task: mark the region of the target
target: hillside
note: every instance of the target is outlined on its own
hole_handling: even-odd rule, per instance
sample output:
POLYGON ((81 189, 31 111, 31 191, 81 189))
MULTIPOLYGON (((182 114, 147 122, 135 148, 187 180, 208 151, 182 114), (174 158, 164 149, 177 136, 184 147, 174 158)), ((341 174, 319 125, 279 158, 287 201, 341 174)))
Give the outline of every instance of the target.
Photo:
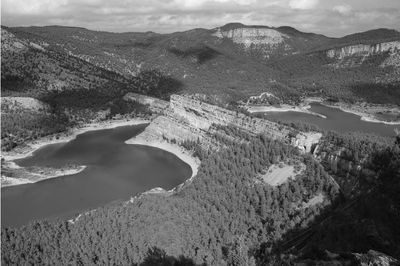
POLYGON ((151 32, 139 33, 119 33, 97 32, 84 29, 58 26, 18 28, 7 28, 16 36, 29 42, 46 42, 46 51, 51 51, 57 54, 67 54, 81 59, 91 64, 118 74, 128 79, 147 69, 157 69, 181 82, 184 90, 190 93, 204 93, 210 95, 223 102, 235 101, 265 92, 272 92, 285 101, 297 99, 302 95, 316 94, 331 97, 337 97, 345 101, 361 99, 368 101, 383 103, 389 98, 394 103, 399 103, 399 96, 386 97, 397 90, 399 81, 399 47, 400 33, 394 30, 380 29, 351 35, 340 38, 331 38, 321 35, 301 32, 291 27, 248 26, 238 23, 232 23, 215 29, 196 29, 168 34, 159 34, 151 32), (382 99, 368 96, 375 86, 381 91, 382 99))
POLYGON ((400 233, 398 225, 400 218, 400 137, 379 137, 358 132, 346 134, 324 131, 314 126, 300 123, 276 123, 238 109, 238 103, 258 102, 298 104, 305 96, 321 96, 337 102, 367 102, 385 105, 400 105, 400 33, 394 30, 379 29, 337 38, 302 32, 288 26, 274 27, 231 23, 212 29, 197 29, 167 34, 148 32, 111 33, 64 26, 2 28, 1 93, 1 108, 2 150, 9 151, 46 136, 58 138, 59 134, 84 124, 113 119, 144 117, 150 122, 140 133, 125 143, 164 143, 183 150, 201 162, 197 174, 171 191, 161 189, 105 205, 69 221, 36 221, 20 228, 2 228, 2 265, 70 265, 356 265, 391 260, 395 266, 400 256, 400 233))

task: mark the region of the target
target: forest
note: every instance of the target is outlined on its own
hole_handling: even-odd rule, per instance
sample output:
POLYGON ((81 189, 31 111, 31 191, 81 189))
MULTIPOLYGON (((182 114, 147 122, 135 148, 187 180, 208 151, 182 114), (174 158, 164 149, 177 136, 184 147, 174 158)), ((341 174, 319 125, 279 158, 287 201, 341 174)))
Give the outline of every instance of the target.
MULTIPOLYGON (((375 172, 373 179, 366 179, 361 170, 357 177, 363 184, 363 193, 354 196, 340 204, 324 222, 312 228, 312 234, 306 247, 303 251, 303 258, 316 259, 320 259, 318 256, 323 253, 314 251, 327 249, 331 251, 335 251, 349 256, 349 251, 354 252, 365 252, 370 249, 376 250, 390 255, 396 258, 400 258, 400 232, 398 224, 400 220, 400 199, 399 195, 400 187, 400 137, 398 136, 395 142, 386 147, 374 148, 368 145, 352 145, 358 141, 348 142, 352 146, 349 150, 367 152, 363 155, 368 159, 364 166, 375 172)), ((346 174, 341 176, 346 179, 346 174)), ((357 153, 353 153, 353 159, 357 153)))
POLYGON ((232 127, 225 127, 224 131, 231 136, 234 136, 244 141, 234 141, 230 138, 220 139, 226 147, 218 152, 203 151, 195 142, 184 144, 195 150, 202 162, 199 173, 193 181, 171 196, 159 195, 144 195, 131 202, 119 202, 110 204, 84 216, 74 224, 64 221, 53 222, 45 221, 37 221, 21 228, 2 228, 2 262, 6 265, 35 264, 69 264, 80 265, 95 264, 100 265, 109 264, 122 265, 139 264, 145 262, 149 249, 155 247, 176 258, 183 257, 192 260, 195 264, 220 265, 254 265, 261 262, 269 261, 269 255, 276 250, 275 244, 282 240, 289 231, 307 227, 316 218, 322 215, 334 204, 339 194, 338 188, 320 164, 311 157, 300 155, 296 149, 280 142, 269 139, 263 135, 253 136, 232 127), (276 187, 255 181, 255 175, 272 164, 289 158, 295 158, 302 161, 306 166, 306 170, 295 179, 276 187), (324 203, 304 208, 298 207, 302 202, 306 202, 318 193, 323 193, 325 197, 324 203))
POLYGON ((343 136, 333 133, 326 137, 326 143, 332 142, 349 150, 347 157, 356 161, 357 151, 369 155, 368 165, 378 173, 372 190, 366 194, 348 199, 344 198, 335 181, 311 155, 300 155, 297 149, 261 135, 252 136, 232 126, 218 128, 228 136, 234 136, 236 141, 219 134, 215 136, 226 147, 218 152, 205 151, 195 142, 187 141, 181 144, 192 151, 203 160, 199 172, 195 179, 173 195, 153 194, 143 195, 130 202, 115 202, 87 214, 73 224, 66 221, 37 221, 20 228, 2 228, 2 262, 6 265, 34 264, 115 265, 150 265, 155 262, 161 265, 283 265, 308 259, 319 259, 325 249, 342 254, 353 252, 365 252, 373 248, 399 258, 400 235, 395 222, 399 220, 400 200, 398 194, 400 187, 400 138, 394 143, 372 144, 373 138, 367 139, 358 136, 343 136), (295 179, 276 187, 255 181, 255 176, 271 164, 289 159, 300 160, 306 165, 306 170, 295 179), (300 205, 319 193, 324 193, 324 203, 300 209, 300 205), (387 241, 382 241, 378 236, 384 236, 387 241), (375 229, 371 229, 371 224, 375 224, 375 229))
POLYGON ((7 95, 12 96, 28 96, 36 98, 49 107, 48 110, 44 110, 37 112, 33 112, 29 110, 8 108, 7 110, 2 110, 1 118, 2 136, 2 150, 7 151, 29 140, 33 140, 45 136, 62 132, 71 127, 81 124, 89 123, 94 120, 98 119, 102 120, 111 118, 117 115, 125 115, 147 117, 151 114, 150 110, 145 106, 136 102, 128 102, 123 100, 123 96, 129 92, 139 92, 144 94, 166 99, 173 93, 178 92, 181 86, 179 82, 157 70, 147 70, 144 71, 127 84, 123 84, 110 81, 86 89, 82 88, 78 88, 62 90, 40 90, 32 94, 27 88, 34 83, 29 83, 29 79, 24 79, 8 77, 6 80, 6 86, 7 95), (12 87, 12 91, 7 89, 12 87))

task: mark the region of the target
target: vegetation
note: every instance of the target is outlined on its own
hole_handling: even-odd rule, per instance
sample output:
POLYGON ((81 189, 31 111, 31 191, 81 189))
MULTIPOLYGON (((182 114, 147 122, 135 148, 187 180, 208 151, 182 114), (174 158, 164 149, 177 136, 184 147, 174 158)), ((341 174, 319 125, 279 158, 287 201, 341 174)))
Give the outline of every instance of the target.
POLYGON ((178 80, 164 74, 160 70, 156 70, 145 70, 140 72, 138 76, 135 80, 135 84, 138 89, 140 93, 152 96, 163 99, 168 99, 171 94, 179 92, 182 88, 183 84, 178 80))
MULTIPOLYGON (((398 41, 400 37, 399 33, 393 30, 382 29, 349 35, 342 38, 328 38, 322 35, 301 32, 289 27, 281 27, 275 29, 291 37, 284 41, 297 53, 291 54, 284 48, 271 51, 269 46, 262 47, 256 46, 245 49, 226 39, 217 39, 212 36, 213 31, 198 29, 170 34, 140 33, 119 33, 95 32, 80 28, 52 26, 54 27, 6 28, 20 39, 39 44, 47 43, 46 51, 52 56, 44 55, 43 51, 32 49, 28 52, 12 54, 19 60, 7 60, 8 54, 4 53, 2 65, 2 73, 6 80, 18 77, 29 77, 30 71, 25 71, 24 75, 4 72, 3 66, 19 64, 17 69, 34 68, 32 75, 47 79, 46 75, 37 73, 37 68, 47 73, 52 69, 61 76, 55 75, 50 83, 60 83, 60 78, 67 74, 67 81, 77 87, 87 87, 109 80, 125 83, 144 69, 156 69, 161 71, 165 79, 160 81, 162 87, 170 87, 174 91, 183 91, 191 93, 203 93, 215 97, 223 103, 240 100, 265 92, 271 92, 286 103, 297 102, 301 96, 312 95, 335 97, 346 101, 363 100, 375 102, 384 102, 389 99, 391 103, 399 103, 399 98, 394 89, 389 88, 399 80, 394 67, 379 67, 388 56, 388 52, 365 57, 354 55, 342 61, 326 57, 326 50, 360 43, 369 44, 391 41, 398 41), (383 91, 369 98, 372 89, 364 90, 365 87, 375 88, 375 93, 383 86, 383 91), (59 67, 54 60, 63 62, 59 67), (89 74, 96 68, 97 74, 89 74), (47 67, 45 63, 51 62, 51 67, 47 67), (75 76, 76 69, 81 73, 75 76), (63 46, 66 42, 71 46, 63 46), (389 96, 393 93, 395 97, 389 96)), ((249 26, 238 24, 227 24, 221 28, 226 30, 249 26)), ((161 95, 156 90, 149 95, 161 95)), ((149 91, 144 83, 143 92, 149 91)), ((250 26, 258 28, 269 28, 262 26, 250 26)), ((152 77, 156 83, 158 78, 152 77)))
MULTIPOLYGON (((399 196, 400 184, 400 137, 398 137, 395 144, 385 148, 376 150, 372 152, 369 167, 376 172, 375 178, 369 180, 369 187, 362 194, 342 203, 330 216, 325 222, 318 225, 314 228, 313 235, 308 241, 305 249, 303 258, 316 259, 316 254, 320 254, 326 249, 340 253, 351 252, 366 252, 371 249, 377 250, 398 258, 400 257, 400 231, 398 225, 400 218, 400 200, 399 196)), ((363 176, 359 176, 361 181, 363 176)))
POLYGON ((272 187, 264 183, 254 182, 257 173, 277 161, 298 155, 297 149, 261 136, 252 137, 231 126, 223 129, 236 137, 249 140, 241 143, 228 139, 221 139, 226 147, 219 152, 209 152, 197 148, 197 155, 201 156, 202 165, 196 179, 173 196, 155 195, 145 195, 128 204, 117 203, 99 209, 95 212, 85 215, 74 224, 66 222, 35 222, 20 229, 2 228, 2 258, 4 264, 42 263, 47 264, 112 264, 123 265, 144 262, 149 247, 155 247, 165 250, 169 256, 190 258, 197 264, 219 265, 223 264, 238 265, 244 261, 254 263, 257 259, 256 252, 262 242, 271 245, 283 237, 288 230, 306 227, 338 193, 338 189, 320 165, 310 157, 301 157, 307 167, 304 173, 298 178, 278 187, 272 187), (324 204, 302 209, 296 208, 297 204, 306 201, 316 194, 322 192, 328 197, 324 204))
POLYGON ((30 111, 13 110, 6 113, 1 113, 1 142, 2 150, 10 150, 18 145, 25 143, 28 140, 34 140, 44 136, 62 132, 66 130, 71 124, 65 115, 61 115, 42 113, 34 113, 30 111))
MULTIPOLYGON (((254 136, 233 127, 216 126, 218 133, 212 137, 222 144, 218 152, 202 150, 199 141, 187 141, 181 144, 203 160, 197 177, 173 195, 144 195, 131 202, 116 202, 84 215, 74 223, 63 221, 37 221, 20 228, 2 228, 2 265, 44 264, 51 265, 133 265, 141 263, 145 265, 274 265, 295 263, 304 259, 318 259, 325 249, 335 252, 364 252, 375 249, 400 258, 400 233, 398 225, 400 209, 400 138, 394 145, 392 139, 359 133, 345 134, 326 132, 314 155, 300 155, 296 149, 262 135, 254 136), (306 170, 296 178, 276 187, 272 187, 255 178, 270 166, 288 160, 300 161, 306 165, 306 170), (303 204, 321 193, 324 197, 323 203, 304 208, 303 204)), ((25 96, 39 99, 49 106, 48 110, 32 111, 21 109, 2 110, 2 149, 8 150, 26 141, 63 131, 68 127, 100 117, 106 119, 118 114, 149 115, 146 106, 123 101, 126 92, 137 92, 165 99, 177 92, 204 93, 206 101, 225 106, 247 98, 268 91, 284 102, 297 103, 302 95, 316 95, 349 102, 362 99, 374 103, 400 104, 399 86, 394 67, 380 67, 389 54, 384 53, 364 58, 356 56, 340 61, 326 57, 325 49, 363 42, 372 43, 399 39, 399 34, 385 30, 352 35, 339 39, 330 39, 319 35, 302 33, 288 27, 280 28, 282 32, 311 40, 312 45, 301 44, 298 38, 291 43, 303 52, 291 55, 272 55, 267 61, 262 50, 243 51, 228 40, 215 40, 206 29, 165 35, 150 33, 107 33, 67 27, 7 29, 16 34, 15 40, 23 44, 21 49, 1 50, 2 96, 25 96), (44 49, 30 47, 31 42, 49 45, 44 49)), ((321 130, 311 125, 291 122, 292 132, 321 130)), ((266 99, 272 105, 281 101, 266 99)), ((232 24, 226 28, 239 26, 232 24)))

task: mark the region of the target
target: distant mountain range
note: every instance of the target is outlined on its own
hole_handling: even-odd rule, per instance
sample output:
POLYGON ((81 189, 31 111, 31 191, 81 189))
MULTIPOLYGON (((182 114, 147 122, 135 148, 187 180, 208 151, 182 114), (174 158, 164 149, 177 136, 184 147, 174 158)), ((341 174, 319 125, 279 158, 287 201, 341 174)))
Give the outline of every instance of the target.
POLYGON ((297 102, 301 96, 313 95, 337 98, 346 101, 362 100, 378 103, 393 103, 400 104, 400 32, 388 29, 378 29, 337 38, 332 38, 318 34, 301 32, 291 27, 250 26, 237 23, 232 23, 213 29, 196 29, 168 34, 160 34, 152 32, 136 33, 116 33, 93 31, 82 28, 57 26, 35 27, 2 27, 2 63, 1 67, 3 88, 6 94, 21 93, 59 89, 96 87, 110 82, 115 86, 128 86, 141 71, 152 69, 158 69, 165 75, 176 80, 180 91, 191 93, 203 93, 223 102, 235 101, 265 92, 271 92, 286 102, 297 102))

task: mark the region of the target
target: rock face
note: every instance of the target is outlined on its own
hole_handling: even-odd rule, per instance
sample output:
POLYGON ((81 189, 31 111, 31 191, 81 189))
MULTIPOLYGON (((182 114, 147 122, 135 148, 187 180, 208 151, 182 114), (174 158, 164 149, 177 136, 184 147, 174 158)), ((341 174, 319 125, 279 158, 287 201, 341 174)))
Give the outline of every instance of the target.
POLYGON ((2 112, 6 112, 10 109, 19 109, 28 110, 36 112, 42 111, 46 111, 50 108, 49 107, 48 105, 34 98, 28 97, 1 97, 1 108, 2 112))
POLYGON ((301 150, 305 152, 312 152, 314 145, 318 143, 322 136, 322 133, 314 132, 301 132, 297 134, 295 138, 291 138, 291 145, 297 147, 301 150))
POLYGON ((214 35, 219 38, 227 38, 231 39, 234 43, 241 44, 248 48, 252 45, 266 45, 275 46, 282 43, 284 39, 290 37, 274 29, 264 28, 245 28, 240 28, 232 29, 224 31, 218 28, 214 35))
POLYGON ((224 28, 226 27, 216 28, 214 33, 212 35, 221 39, 230 39, 233 43, 237 45, 247 54, 259 57, 265 59, 267 59, 275 55, 285 55, 293 53, 295 49, 286 42, 292 38, 288 35, 283 33, 274 28, 239 25, 231 28, 224 28))
POLYGON ((267 133, 272 138, 283 139, 289 132, 287 129, 281 130, 277 124, 263 119, 255 118, 251 118, 241 113, 233 111, 217 106, 205 103, 185 96, 173 95, 171 98, 171 108, 176 115, 186 119, 189 124, 197 128, 208 131, 212 124, 225 125, 234 125, 242 129, 256 134, 261 133, 267 133))
POLYGON ((17 53, 22 51, 27 50, 30 48, 37 49, 42 51, 46 50, 44 49, 49 45, 45 42, 40 42, 40 44, 30 41, 22 40, 16 37, 14 34, 3 28, 1 28, 1 46, 2 52, 17 52, 17 53))
POLYGON ((140 94, 130 92, 126 94, 123 98, 126 101, 130 101, 137 102, 141 104, 149 106, 150 110, 154 112, 158 113, 162 112, 169 107, 169 102, 156 98, 140 94))
POLYGON ((341 48, 328 50, 326 54, 329 58, 342 59, 347 57, 356 55, 357 56, 368 56, 376 54, 385 52, 396 53, 400 52, 400 41, 394 41, 392 42, 387 42, 375 44, 369 45, 371 44, 362 44, 347 46, 341 48))
POLYGON ((232 125, 252 134, 265 134, 274 139, 278 139, 284 141, 297 147, 304 152, 310 152, 313 146, 320 140, 321 133, 298 133, 294 138, 291 133, 293 131, 288 127, 266 120, 258 118, 253 118, 241 113, 233 111, 217 106, 209 104, 188 96, 172 95, 170 102, 170 107, 165 111, 163 116, 157 117, 145 130, 139 137, 149 140, 155 139, 182 142, 186 140, 190 140, 194 141, 201 140, 202 145, 208 147, 214 147, 219 145, 213 139, 211 135, 217 131, 214 125, 232 125))
POLYGON ((400 261, 399 261, 392 257, 380 252, 373 250, 369 250, 368 253, 364 254, 355 253, 353 254, 356 258, 359 265, 366 266, 371 265, 382 266, 399 265, 400 261))
POLYGON ((1 29, 1 44, 2 52, 6 51, 17 52, 22 50, 27 49, 26 44, 18 40, 15 36, 15 35, 6 30, 2 28, 1 29))

